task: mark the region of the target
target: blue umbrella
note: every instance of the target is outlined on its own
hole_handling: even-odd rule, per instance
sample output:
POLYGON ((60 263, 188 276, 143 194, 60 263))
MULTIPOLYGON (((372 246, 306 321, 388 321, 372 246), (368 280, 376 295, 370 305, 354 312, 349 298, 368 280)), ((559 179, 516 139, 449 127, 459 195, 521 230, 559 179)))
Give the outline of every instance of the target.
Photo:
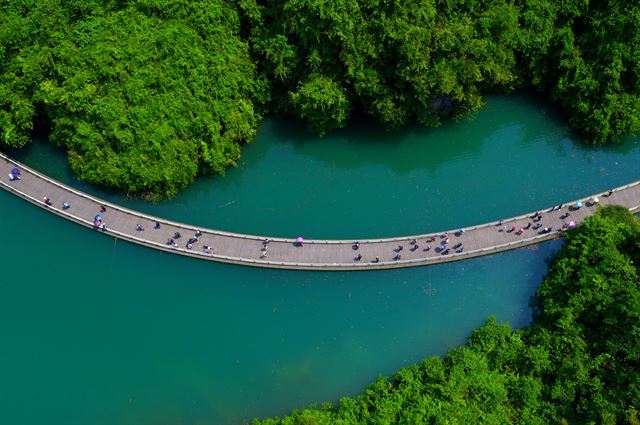
POLYGON ((100 215, 96 215, 94 219, 96 221, 100 221, 102 220, 102 216, 100 215))
POLYGON ((15 176, 19 176, 20 174, 20 170, 17 168, 13 168, 11 171, 11 173, 15 176))
POLYGON ((581 201, 577 201, 575 205, 577 209, 578 208, 580 208, 584 205, 583 204, 581 201))

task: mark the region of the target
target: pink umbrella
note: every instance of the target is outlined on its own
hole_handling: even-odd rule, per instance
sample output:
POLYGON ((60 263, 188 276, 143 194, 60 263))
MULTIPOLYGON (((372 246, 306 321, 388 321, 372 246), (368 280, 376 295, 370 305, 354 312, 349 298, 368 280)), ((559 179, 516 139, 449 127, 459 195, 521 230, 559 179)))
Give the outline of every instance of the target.
POLYGON ((569 227, 576 227, 576 225, 575 221, 570 221, 569 223, 569 227))
POLYGON ((296 243, 300 245, 302 245, 304 241, 305 240, 301 237, 297 237, 296 239, 296 243))

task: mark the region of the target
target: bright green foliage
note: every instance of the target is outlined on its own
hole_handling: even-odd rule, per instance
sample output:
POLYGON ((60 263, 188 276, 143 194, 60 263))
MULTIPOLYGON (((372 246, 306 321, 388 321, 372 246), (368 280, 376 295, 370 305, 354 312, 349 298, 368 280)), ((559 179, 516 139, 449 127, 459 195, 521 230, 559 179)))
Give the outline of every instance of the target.
POLYGON ((536 305, 538 327, 534 327, 528 332, 532 343, 549 346, 554 355, 553 363, 557 373, 546 377, 545 390, 549 398, 558 402, 555 408, 556 415, 565 417, 575 423, 621 423, 629 407, 640 406, 640 277, 638 260, 640 252, 640 226, 637 219, 620 207, 609 208, 587 220, 584 226, 570 236, 537 293, 536 305))
POLYGON ((234 165, 240 154, 239 144, 252 138, 257 122, 248 95, 253 84, 251 79, 252 67, 244 45, 237 39, 224 40, 237 24, 232 21, 233 11, 213 2, 203 2, 172 8, 151 8, 146 12, 130 8, 104 16, 89 18, 76 25, 69 41, 55 48, 54 55, 57 64, 52 77, 43 83, 38 98, 47 107, 53 122, 52 140, 68 148, 72 168, 87 180, 128 191, 171 195, 194 179, 199 169, 222 174, 227 166, 234 165), (162 18, 166 14, 172 18, 162 18))
POLYGON ((22 147, 29 142, 37 107, 33 101, 33 94, 53 64, 50 46, 56 43, 61 37, 61 32, 66 18, 60 8, 55 7, 52 11, 38 2, 16 1, 0 1, 0 144, 16 147, 22 147), (43 36, 41 26, 49 28, 50 34, 43 36), (48 38, 51 43, 43 43, 43 38, 48 38))
POLYGON ((381 377, 356 398, 344 398, 337 404, 295 411, 288 417, 253 421, 254 425, 305 424, 532 424, 566 423, 571 424, 637 424, 640 399, 640 221, 620 207, 608 207, 602 209, 583 226, 567 234, 565 245, 551 266, 534 299, 534 324, 515 332, 491 318, 473 333, 466 346, 452 351, 444 358, 432 357, 396 373, 391 380, 381 377))
MULTIPOLYGON (((71 166, 83 180, 150 197, 171 196, 191 182, 199 172, 222 174, 227 166, 234 166, 240 154, 240 144, 253 138, 258 121, 253 105, 253 95, 258 89, 254 66, 249 56, 247 45, 239 39, 240 23, 234 7, 223 0, 185 1, 172 2, 140 1, 121 8, 116 5, 98 6, 79 2, 75 5, 46 2, 47 8, 60 11, 59 37, 56 41, 48 33, 24 38, 24 43, 33 43, 15 51, 1 77, 14 86, 0 85, 0 90, 13 91, 13 95, 1 96, 6 105, 0 111, 0 125, 4 133, 3 142, 16 147, 25 143, 34 117, 34 104, 39 105, 52 124, 51 140, 67 149, 71 166), (18 67, 23 75, 17 79, 10 71, 18 67), (47 44, 48 48, 38 49, 38 43, 47 44)), ((22 8, 36 17, 45 7, 43 2, 26 2, 22 8)), ((28 23, 34 32, 50 30, 41 26, 52 22, 35 19, 28 23)), ((13 0, 8 8, 17 7, 13 0)))
POLYGON ((301 85, 296 91, 291 93, 291 102, 294 107, 294 111, 298 114, 300 118, 306 118, 311 129, 322 135, 331 130, 340 127, 344 125, 349 113, 349 102, 343 90, 337 83, 323 76, 312 76, 310 80, 301 85))

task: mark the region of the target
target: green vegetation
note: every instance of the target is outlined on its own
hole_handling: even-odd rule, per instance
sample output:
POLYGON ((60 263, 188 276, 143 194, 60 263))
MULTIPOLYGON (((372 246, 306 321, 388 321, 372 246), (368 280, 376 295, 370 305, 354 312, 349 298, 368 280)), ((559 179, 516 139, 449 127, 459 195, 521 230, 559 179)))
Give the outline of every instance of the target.
POLYGON ((282 419, 255 420, 253 425, 388 424, 447 424, 470 423, 499 424, 640 424, 640 386, 640 221, 621 207, 608 207, 602 209, 578 229, 568 232, 565 245, 550 266, 547 276, 537 291, 533 304, 535 314, 533 324, 516 332, 492 318, 474 332, 465 346, 449 352, 444 358, 432 357, 396 373, 392 379, 381 377, 356 398, 343 398, 336 406, 328 404, 295 412, 282 419))
POLYGON ((241 143, 253 137, 259 118, 253 103, 254 95, 262 90, 246 43, 239 38, 240 24, 234 5, 224 0, 168 2, 160 1, 137 1, 126 7, 119 7, 126 2, 47 1, 14 0, 2 2, 0 17, 0 141, 10 146, 18 147, 27 143, 36 113, 44 114, 52 123, 51 141, 67 149, 71 167, 82 179, 123 191, 153 197, 173 195, 192 181, 198 173, 222 173, 239 158, 241 143))
POLYGON ((305 0, 143 0, 121 1, 0 0, 0 145, 19 147, 29 142, 35 122, 51 123, 51 140, 68 150, 70 163, 81 179, 130 193, 154 198, 172 195, 202 173, 220 173, 237 162, 242 144, 251 140, 264 113, 282 113, 300 117, 319 135, 345 125, 352 112, 363 112, 392 127, 416 121, 429 126, 478 110, 483 104, 482 94, 532 88, 540 91, 562 106, 569 120, 591 143, 603 143, 640 130, 640 3, 618 0, 406 0, 402 1, 362 0, 327 1, 305 0))

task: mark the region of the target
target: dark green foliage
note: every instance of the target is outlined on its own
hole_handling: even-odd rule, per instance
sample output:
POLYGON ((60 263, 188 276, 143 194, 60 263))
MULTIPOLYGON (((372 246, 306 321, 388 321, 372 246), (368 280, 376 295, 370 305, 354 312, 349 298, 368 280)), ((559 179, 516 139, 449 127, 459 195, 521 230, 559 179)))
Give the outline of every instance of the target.
POLYGON ((528 0, 523 2, 524 31, 521 52, 524 68, 529 75, 534 86, 550 94, 552 100, 559 102, 566 112, 571 124, 585 134, 588 142, 601 143, 614 139, 626 134, 640 132, 640 33, 640 3, 634 1, 614 0, 581 0, 557 2, 528 0))
POLYGON ((534 324, 515 332, 491 318, 473 333, 466 346, 452 351, 445 358, 433 357, 395 373, 392 380, 381 377, 356 398, 344 398, 338 404, 295 411, 288 417, 253 421, 254 425, 267 424, 451 424, 465 423, 496 424, 638 424, 637 408, 640 404, 640 294, 639 263, 633 260, 640 257, 640 222, 621 207, 608 207, 602 209, 582 226, 568 233, 564 247, 550 266, 548 274, 536 293, 534 324))
POLYGON ((415 121, 432 126, 480 109, 484 94, 534 86, 562 106, 571 124, 584 133, 588 142, 603 143, 640 130, 640 2, 617 0, 352 0, 330 1, 304 0, 145 0, 120 1, 0 0, 0 145, 19 147, 29 142, 36 117, 52 123, 52 140, 69 151, 70 163, 81 179, 148 197, 171 196, 201 173, 220 173, 237 162, 241 144, 251 140, 262 113, 282 113, 301 117, 319 135, 345 125, 352 112, 364 112, 392 127, 415 121))
MULTIPOLYGON (((260 65, 274 83, 274 89, 281 92, 298 90, 298 86, 306 86, 310 76, 321 75, 342 86, 349 102, 357 105, 382 122, 391 125, 400 125, 416 119, 425 124, 436 125, 442 117, 456 116, 466 111, 476 110, 482 105, 480 91, 507 91, 512 89, 516 80, 516 61, 512 46, 517 38, 517 8, 511 4, 500 2, 473 5, 465 2, 449 5, 427 0, 412 0, 401 2, 371 1, 318 2, 314 1, 268 1, 263 7, 250 0, 243 0, 241 6, 253 22, 250 40, 260 65)), ((311 128, 322 133, 337 124, 334 110, 325 108, 313 108, 314 116, 303 110, 307 105, 296 102, 297 97, 279 98, 274 94, 278 109, 292 112, 309 120, 311 128)))

